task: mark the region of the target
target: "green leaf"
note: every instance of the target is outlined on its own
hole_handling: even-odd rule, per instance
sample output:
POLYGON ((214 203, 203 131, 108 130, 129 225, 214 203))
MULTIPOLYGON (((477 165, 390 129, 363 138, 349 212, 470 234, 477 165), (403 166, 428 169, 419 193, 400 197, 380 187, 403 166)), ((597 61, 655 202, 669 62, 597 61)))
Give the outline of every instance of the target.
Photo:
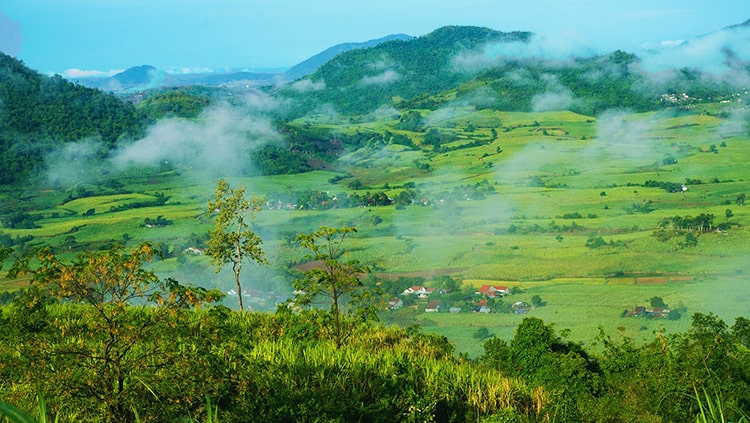
POLYGON ((0 413, 8 418, 11 422, 16 423, 37 423, 36 420, 27 413, 8 403, 0 403, 0 413))

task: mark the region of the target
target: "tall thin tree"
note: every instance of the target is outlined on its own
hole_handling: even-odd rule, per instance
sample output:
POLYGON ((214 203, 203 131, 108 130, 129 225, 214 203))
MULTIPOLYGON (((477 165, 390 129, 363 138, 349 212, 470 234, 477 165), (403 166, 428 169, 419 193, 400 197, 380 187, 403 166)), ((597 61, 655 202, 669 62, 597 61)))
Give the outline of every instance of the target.
POLYGON ((250 229, 250 222, 256 213, 262 210, 264 199, 260 197, 252 196, 248 199, 246 195, 246 188, 244 184, 239 188, 233 189, 226 180, 218 180, 214 200, 208 202, 208 215, 214 218, 215 226, 210 232, 208 244, 205 253, 217 267, 217 274, 226 264, 231 263, 234 275, 239 307, 240 311, 244 310, 240 277, 243 261, 247 259, 266 266, 267 260, 261 247, 262 239, 250 229))

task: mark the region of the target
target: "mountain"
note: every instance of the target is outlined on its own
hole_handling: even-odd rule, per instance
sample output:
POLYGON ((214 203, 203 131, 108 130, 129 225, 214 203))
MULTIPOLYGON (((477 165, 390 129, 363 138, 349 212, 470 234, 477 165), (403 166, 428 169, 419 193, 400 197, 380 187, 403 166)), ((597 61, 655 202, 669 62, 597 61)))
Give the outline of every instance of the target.
POLYGON ((413 39, 415 37, 404 34, 394 34, 384 37, 359 43, 344 43, 336 45, 325 50, 294 66, 283 74, 284 79, 288 81, 293 81, 313 73, 321 66, 339 54, 347 51, 364 48, 373 47, 385 42, 397 40, 404 41, 413 39))
POLYGON ((11 183, 21 181, 41 167, 47 153, 68 143, 88 138, 101 140, 103 149, 112 147, 120 138, 139 135, 146 121, 133 105, 118 98, 112 94, 69 82, 59 76, 49 77, 26 67, 21 61, 0 53, 0 132, 0 183, 11 183))
POLYGON ((356 114, 369 112, 383 104, 390 104, 395 97, 408 99, 423 95, 428 96, 453 88, 471 79, 475 75, 456 64, 455 59, 461 55, 481 55, 486 45, 497 43, 526 43, 533 35, 528 32, 503 32, 481 27, 461 26, 446 26, 426 35, 408 40, 394 40, 371 47, 347 51, 338 55, 321 66, 308 77, 310 84, 294 84, 281 90, 288 96, 303 97, 309 109, 325 103, 333 104, 339 111, 345 110, 356 114))
POLYGON ((137 91, 162 86, 176 86, 181 84, 178 79, 166 72, 149 65, 142 65, 133 67, 107 78, 82 78, 76 81, 82 85, 92 88, 115 92, 137 91))
POLYGON ((241 84, 258 86, 283 81, 292 81, 306 76, 312 73, 320 66, 337 55, 350 50, 372 47, 385 42, 396 40, 408 40, 414 37, 403 34, 393 34, 381 38, 359 43, 343 43, 329 48, 319 53, 283 72, 253 72, 247 71, 202 73, 174 75, 149 65, 143 65, 132 67, 111 77, 105 78, 79 78, 76 82, 88 87, 115 92, 136 92, 159 87, 175 87, 195 85, 210 86, 220 86, 241 84))
POLYGON ((745 74, 750 67, 742 60, 750 36, 749 27, 743 24, 712 36, 696 37, 687 42, 698 46, 705 57, 696 57, 695 53, 675 48, 663 54, 653 51, 641 57, 631 53, 619 51, 592 57, 571 57, 565 60, 523 53, 539 51, 535 36, 528 32, 501 32, 486 28, 458 26, 444 27, 419 38, 386 42, 373 47, 343 52, 327 62, 306 79, 278 89, 280 94, 299 100, 296 114, 303 115, 325 105, 346 116, 370 113, 383 105, 402 110, 417 109, 436 109, 452 102, 499 110, 530 111, 569 110, 588 115, 596 115, 611 108, 623 108, 635 111, 649 111, 671 106, 691 107, 698 102, 723 100, 737 90, 733 85, 742 78, 707 77, 707 72, 719 75, 728 69, 745 74), (682 53, 693 61, 677 67, 682 53), (655 68, 656 58, 670 67, 655 68))

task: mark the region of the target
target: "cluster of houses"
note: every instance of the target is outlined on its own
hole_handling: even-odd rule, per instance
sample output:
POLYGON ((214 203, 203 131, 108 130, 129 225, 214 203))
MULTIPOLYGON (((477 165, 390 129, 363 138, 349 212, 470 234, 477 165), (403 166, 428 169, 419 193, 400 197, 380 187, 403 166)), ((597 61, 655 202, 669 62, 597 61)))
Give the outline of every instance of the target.
POLYGON ((622 316, 625 317, 634 317, 661 318, 670 318, 670 310, 666 308, 662 307, 656 307, 652 309, 648 309, 643 306, 637 306, 630 310, 624 310, 622 316))
MULTIPOLYGON (((423 286, 411 286, 402 292, 400 296, 415 296, 420 299, 428 299, 424 311, 429 313, 432 312, 444 312, 457 313, 462 311, 462 307, 454 307, 446 308, 445 302, 440 299, 429 299, 435 293, 443 294, 447 291, 423 286)), ((502 297, 511 293, 509 287, 494 285, 482 285, 475 293, 480 299, 472 304, 471 310, 482 313, 490 313, 491 309, 488 305, 488 300, 502 297)), ((395 297, 389 301, 388 308, 390 310, 398 309, 404 306, 403 298, 395 297)), ((518 302, 520 304, 525 305, 525 303, 518 302)))
MULTIPOLYGON (((287 299, 287 297, 278 293, 265 291, 254 289, 243 289, 242 292, 243 302, 246 302, 248 309, 272 310, 280 303, 287 299)), ((237 296, 237 292, 235 289, 231 289, 226 292, 227 298, 231 300, 237 296)))

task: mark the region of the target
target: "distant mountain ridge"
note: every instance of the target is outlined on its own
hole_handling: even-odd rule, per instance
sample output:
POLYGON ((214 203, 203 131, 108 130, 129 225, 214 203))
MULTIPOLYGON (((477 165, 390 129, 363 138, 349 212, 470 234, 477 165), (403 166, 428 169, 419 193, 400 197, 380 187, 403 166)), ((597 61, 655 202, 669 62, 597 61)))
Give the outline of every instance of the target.
POLYGON ((406 41, 416 38, 406 34, 393 34, 384 37, 359 43, 342 43, 329 48, 320 53, 315 55, 296 65, 284 73, 285 80, 295 80, 311 74, 317 70, 321 66, 339 54, 351 50, 363 48, 374 47, 382 43, 395 40, 406 41))
POLYGON ((256 85, 295 80, 306 76, 314 72, 322 65, 337 55, 350 50, 372 47, 385 42, 396 40, 409 40, 415 37, 404 34, 393 34, 384 37, 363 42, 342 43, 329 48, 311 57, 283 72, 251 72, 247 71, 229 72, 218 72, 174 75, 149 65, 134 66, 124 71, 107 78, 80 78, 76 81, 85 86, 113 92, 130 92, 162 87, 173 87, 194 85, 215 86, 228 85, 242 83, 256 85))

